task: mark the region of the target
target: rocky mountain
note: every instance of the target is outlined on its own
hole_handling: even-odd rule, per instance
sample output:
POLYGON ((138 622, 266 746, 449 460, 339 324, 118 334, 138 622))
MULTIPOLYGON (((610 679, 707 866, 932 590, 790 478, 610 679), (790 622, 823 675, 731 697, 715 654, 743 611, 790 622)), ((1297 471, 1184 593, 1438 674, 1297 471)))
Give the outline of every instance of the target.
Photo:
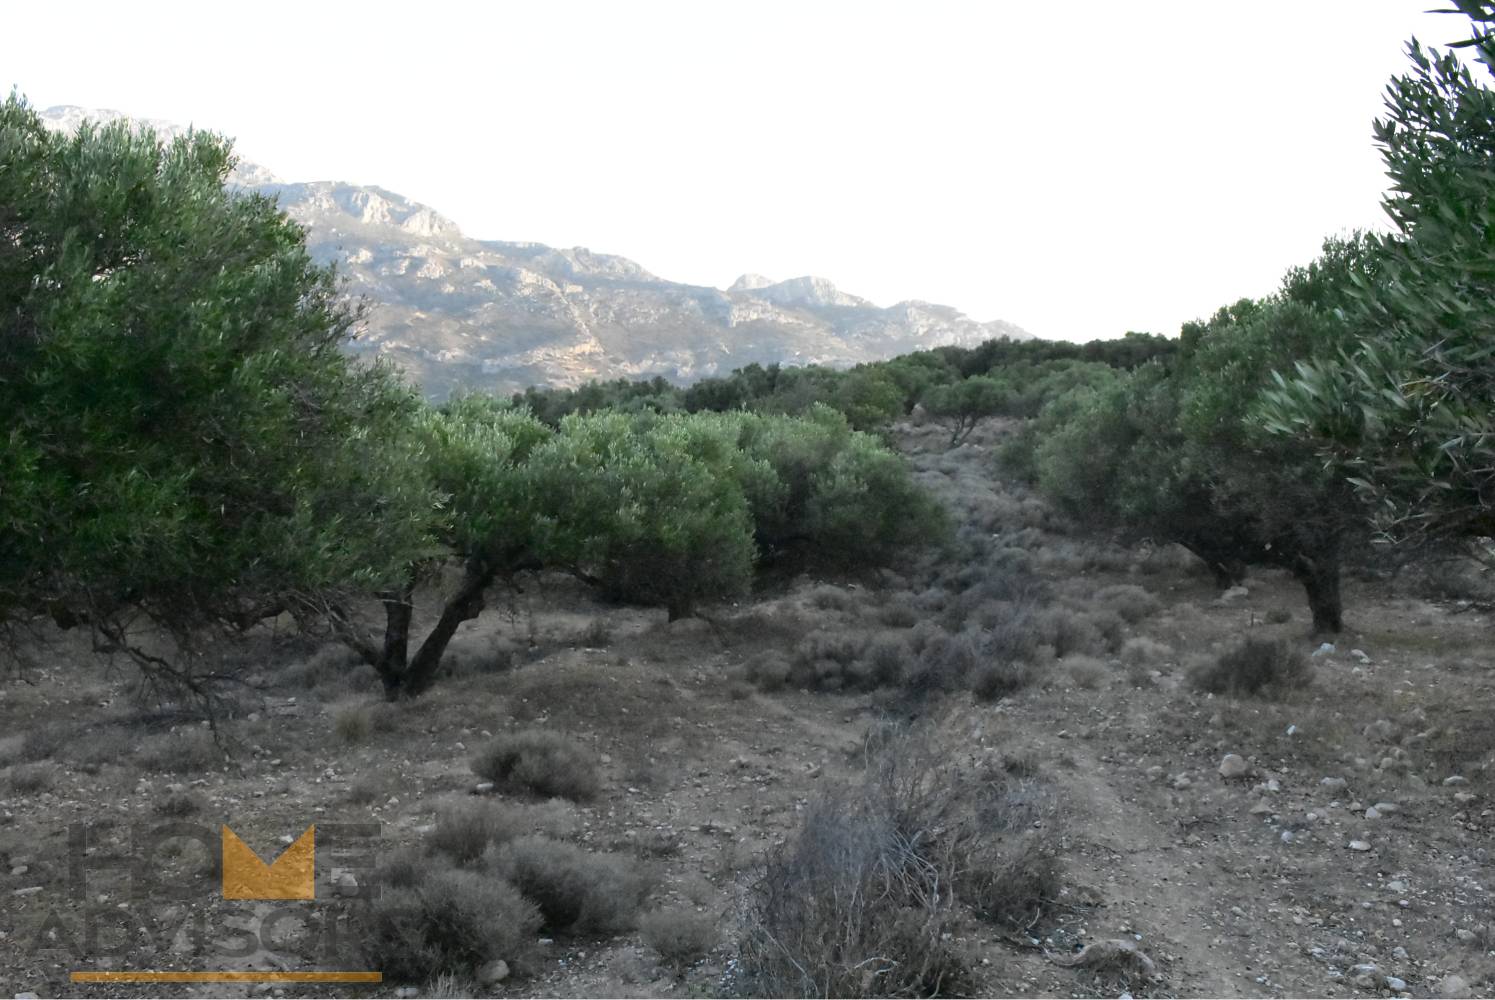
MULTIPOLYGON (((234 185, 274 196, 285 211, 307 229, 308 245, 319 260, 336 263, 352 291, 373 303, 366 330, 353 344, 354 351, 389 358, 404 367, 436 399, 464 386, 504 392, 530 385, 572 386, 587 380, 661 376, 679 383, 726 372, 753 362, 844 366, 940 345, 973 345, 995 337, 1024 338, 1031 336, 1009 322, 979 322, 948 306, 910 300, 885 308, 839 290, 826 279, 807 276, 778 281, 747 273, 725 290, 668 281, 623 257, 539 244, 475 240, 433 209, 381 188, 334 182, 288 183, 258 164, 240 162, 230 179, 234 185)), ((58 130, 74 130, 81 121, 121 118, 121 113, 62 106, 42 111, 43 120, 58 130)), ((143 121, 165 136, 184 131, 171 123, 143 121)))

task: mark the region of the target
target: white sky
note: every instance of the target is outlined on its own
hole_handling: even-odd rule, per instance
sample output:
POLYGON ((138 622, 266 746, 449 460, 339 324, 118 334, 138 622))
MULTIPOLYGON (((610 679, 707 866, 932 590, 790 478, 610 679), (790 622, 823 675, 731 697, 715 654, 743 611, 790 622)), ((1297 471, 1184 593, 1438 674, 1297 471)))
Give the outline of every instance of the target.
POLYGON ((883 305, 912 297, 953 305, 980 319, 1006 318, 1041 336, 1085 340, 1137 329, 1168 333, 1238 297, 1270 292, 1286 267, 1311 260, 1325 234, 1380 223, 1384 180, 1370 132, 1388 78, 1407 64, 1401 46, 1412 35, 1439 45, 1465 36, 1463 17, 1424 14, 1428 0, 1182 0, 1178 2, 874 2, 331 3, 8 3, 0 33, 0 84, 14 84, 36 107, 71 103, 203 126, 237 137, 239 153, 292 180, 334 179, 379 185, 435 207, 477 238, 535 241, 623 254, 665 278, 722 287, 747 270, 779 279, 813 273, 883 305))

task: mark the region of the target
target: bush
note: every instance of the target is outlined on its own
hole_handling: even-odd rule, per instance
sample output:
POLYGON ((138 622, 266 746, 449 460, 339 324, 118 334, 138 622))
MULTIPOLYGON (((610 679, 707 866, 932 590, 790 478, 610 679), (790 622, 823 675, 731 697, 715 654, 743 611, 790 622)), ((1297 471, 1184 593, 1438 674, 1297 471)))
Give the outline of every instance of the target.
POLYGON ((1075 687, 1088 690, 1096 689, 1102 684, 1108 673, 1105 663, 1097 658, 1082 654, 1071 654, 1060 661, 1057 667, 1069 677, 1070 681, 1075 687))
POLYGON ((865 636, 857 632, 836 632, 828 630, 816 630, 805 636, 798 645, 791 659, 790 682, 798 687, 814 690, 840 690, 844 688, 859 689, 867 686, 865 679, 856 667, 867 644, 865 636))
POLYGON ((367 706, 357 706, 344 709, 338 712, 334 719, 334 731, 341 742, 349 745, 361 743, 367 739, 372 729, 372 718, 367 706))
POLYGON ((1248 637, 1236 646, 1222 654, 1212 663, 1208 663, 1195 670, 1191 678, 1196 687, 1211 693, 1236 695, 1279 694, 1308 685, 1312 679, 1311 667, 1306 656, 1284 640, 1248 637))
POLYGON ((459 864, 469 864, 477 860, 489 846, 505 844, 528 834, 541 834, 558 839, 570 838, 578 832, 581 823, 572 806, 555 799, 537 804, 469 798, 448 803, 438 810, 436 827, 428 841, 432 849, 446 855, 459 864))
POLYGON ((438 807, 435 826, 427 841, 431 849, 445 855, 458 864, 467 865, 477 861, 491 842, 500 838, 509 827, 501 803, 469 798, 438 807))
POLYGON ((58 771, 57 767, 49 763, 17 764, 8 770, 8 786, 14 794, 29 795, 50 789, 55 783, 58 771))
POLYGON ((747 661, 744 667, 744 674, 747 680, 763 691, 770 692, 782 689, 787 683, 791 673, 791 666, 787 659, 778 653, 760 653, 747 661))
POLYGON ((445 869, 425 873, 418 882, 385 888, 362 915, 362 941, 369 960, 391 980, 423 982, 444 974, 468 976, 487 962, 500 958, 514 966, 528 959, 541 924, 540 912, 512 885, 485 872, 445 869))
POLYGON ((715 921, 686 908, 650 912, 640 922, 639 930, 644 943, 658 953, 662 961, 680 975, 714 947, 718 939, 715 921))
POLYGON ((1116 613, 1128 623, 1135 624, 1157 612, 1160 607, 1159 601, 1146 589, 1135 585, 1125 584, 1117 584, 1103 588, 1094 595, 1094 602, 1103 608, 1116 613))
POLYGON ((961 768, 947 751, 920 739, 893 733, 872 736, 878 749, 861 784, 828 791, 807 810, 800 830, 769 856, 749 895, 740 957, 747 993, 770 996, 929 996, 957 992, 967 983, 968 963, 952 941, 960 918, 954 900, 969 897, 983 917, 1015 926, 1057 892, 1057 866, 1048 840, 1052 809, 1038 782, 1001 771, 961 768))
POLYGON ((539 836, 525 836, 487 852, 484 866, 513 883, 540 911, 545 927, 554 932, 607 935, 630 929, 636 924, 638 912, 651 887, 650 882, 636 867, 635 863, 620 855, 589 852, 581 848, 539 836))
POLYGON ((474 758, 471 766, 475 774, 507 789, 525 791, 541 796, 565 798, 575 801, 585 801, 597 796, 601 784, 596 761, 581 745, 558 734, 542 730, 527 730, 495 739, 474 758))
POLYGON ((913 604, 913 594, 905 593, 890 595, 888 602, 878 613, 878 619, 883 625, 893 628, 911 628, 920 620, 918 612, 913 604))
POLYGON ((1021 661, 989 661, 979 667, 971 680, 972 691, 977 699, 986 702, 996 701, 1015 693, 1031 684, 1037 673, 1031 664, 1021 661))
POLYGON ((845 589, 832 585, 821 585, 808 592, 806 599, 810 606, 820 610, 852 611, 856 606, 856 599, 854 595, 845 589))
POLYGON ((1138 636, 1126 640, 1121 649, 1120 653, 1123 663, 1132 666, 1158 668, 1175 657, 1175 651, 1169 646, 1146 637, 1138 636))
POLYGON ((172 731, 147 738, 141 742, 136 760, 143 769, 154 772, 180 774, 201 774, 222 767, 225 754, 215 741, 211 732, 200 728, 187 728, 172 731))

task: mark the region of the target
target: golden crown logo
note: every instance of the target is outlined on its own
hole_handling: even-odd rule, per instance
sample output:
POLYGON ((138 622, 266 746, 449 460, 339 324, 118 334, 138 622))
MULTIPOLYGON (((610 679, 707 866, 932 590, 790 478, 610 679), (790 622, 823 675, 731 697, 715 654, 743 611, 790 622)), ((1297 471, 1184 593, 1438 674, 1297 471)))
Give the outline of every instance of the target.
POLYGON ((309 826, 281 855, 268 865, 225 824, 221 836, 222 864, 222 892, 225 899, 267 900, 315 899, 314 857, 315 853, 315 825, 309 826))

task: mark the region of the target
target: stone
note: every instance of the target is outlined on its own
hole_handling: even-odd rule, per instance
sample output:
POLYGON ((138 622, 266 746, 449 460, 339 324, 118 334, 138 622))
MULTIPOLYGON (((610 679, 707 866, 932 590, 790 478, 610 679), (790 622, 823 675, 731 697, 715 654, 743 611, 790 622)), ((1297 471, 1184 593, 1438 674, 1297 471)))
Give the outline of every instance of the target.
POLYGON ((1269 803, 1262 801, 1258 801, 1250 808, 1250 815, 1268 815, 1273 812, 1273 808, 1269 803))
POLYGON ((1364 727, 1362 733, 1366 738, 1380 742, 1387 743, 1394 741, 1396 734, 1396 728, 1389 720, 1379 719, 1364 727))
POLYGON ((488 962, 477 971, 477 979, 480 984, 486 986, 495 986, 501 983, 509 977, 511 971, 506 961, 499 959, 488 962))
POLYGON ((1453 793, 1453 798, 1456 803, 1462 805, 1467 805, 1472 803, 1478 797, 1473 793, 1461 791, 1453 793))
POLYGON ((1465 928, 1460 928, 1455 931, 1455 936, 1457 940, 1464 944, 1468 944, 1473 943, 1476 939, 1476 935, 1472 930, 1465 928))
POLYGON ((495 786, 494 782, 485 782, 476 783, 473 789, 473 793, 480 795, 493 793, 495 786))
POLYGON ((1323 656, 1331 655, 1336 652, 1336 646, 1332 643, 1324 642, 1310 656, 1316 658, 1323 656))
POLYGON ((1347 782, 1345 778, 1341 777, 1324 777, 1319 783, 1321 787, 1331 790, 1340 790, 1347 787, 1347 782))
POLYGON ((1371 844, 1366 840, 1351 840, 1347 845, 1348 849, 1357 852, 1366 852, 1371 850, 1371 844))
POLYGON ((1231 601, 1243 598, 1249 596, 1249 590, 1245 586, 1237 585, 1229 588, 1219 595, 1218 600, 1223 603, 1227 603, 1231 601))
POLYGON ((1408 986, 1404 980, 1394 976, 1387 976, 1385 980, 1385 984, 1388 989, 1395 992, 1407 992, 1408 986))
POLYGON ((412 1000, 421 996, 421 992, 418 988, 410 987, 401 987, 396 990, 394 995, 399 1000, 412 1000))
POLYGON ((1373 808, 1379 813, 1384 816, 1394 814, 1400 811, 1400 807, 1397 803, 1391 802, 1381 801, 1374 803, 1373 808))
POLYGON ((356 877, 350 872, 344 872, 334 875, 333 882, 334 889, 337 895, 349 898, 358 896, 360 887, 356 877))
POLYGON ((1400 893, 1405 892, 1408 887, 1407 882, 1400 880, 1393 880, 1387 884, 1386 888, 1391 892, 1400 893))
POLYGON ((39 996, 36 992, 21 992, 14 994, 14 1000, 39 1000, 39 996))
POLYGON ((1381 818, 1381 813, 1373 806, 1366 809, 1364 815, 1367 820, 1375 820, 1381 818))
POLYGON ((1366 652, 1358 648, 1352 648, 1349 654, 1362 664, 1371 664, 1371 659, 1366 652))
POLYGON ((1234 753, 1228 753, 1223 758, 1219 766, 1219 772, 1222 778, 1229 779, 1242 777, 1250 773, 1250 766, 1244 758, 1234 753))
POLYGON ((1456 974, 1450 974, 1441 980, 1437 988, 1437 996, 1449 1000, 1469 1000, 1473 995, 1470 985, 1463 977, 1456 974))
POLYGON ((1444 779, 1442 783, 1445 787, 1451 787, 1464 785, 1469 782, 1464 776, 1458 775, 1453 775, 1444 779))

